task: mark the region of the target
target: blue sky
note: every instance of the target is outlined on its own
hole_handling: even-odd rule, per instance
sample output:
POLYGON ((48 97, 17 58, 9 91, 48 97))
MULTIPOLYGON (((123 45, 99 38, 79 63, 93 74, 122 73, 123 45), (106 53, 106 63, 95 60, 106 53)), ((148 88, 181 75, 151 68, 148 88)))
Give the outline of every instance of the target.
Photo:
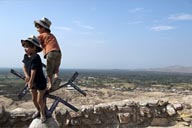
MULTIPOLYGON (((22 67, 22 61, 24 50, 21 46, 20 40, 26 38, 31 35, 38 35, 33 22, 42 18, 45 17, 49 18, 52 22, 51 31, 56 36, 63 53, 61 68, 71 68, 116 69, 127 69, 154 68, 171 66, 175 65, 188 66, 192 66, 192 0, 54 0, 0 0, 0 29, 0 43, 1 47, 0 56, 1 62, 0 67, 22 67)), ((45 61, 41 52, 42 61, 45 62, 45 61)))

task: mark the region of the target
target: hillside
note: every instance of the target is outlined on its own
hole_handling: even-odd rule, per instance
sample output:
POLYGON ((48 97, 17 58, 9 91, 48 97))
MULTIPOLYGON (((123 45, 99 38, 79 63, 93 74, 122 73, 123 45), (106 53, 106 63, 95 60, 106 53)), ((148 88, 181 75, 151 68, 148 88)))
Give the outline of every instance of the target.
POLYGON ((157 68, 143 69, 146 71, 151 71, 166 72, 173 72, 177 73, 175 72, 180 73, 192 73, 192 66, 167 66, 169 67, 157 68))
MULTIPOLYGON (((79 108, 85 105, 98 105, 102 103, 107 103, 116 102, 124 100, 138 102, 142 104, 148 103, 152 103, 156 102, 160 100, 169 102, 175 104, 179 103, 183 104, 187 104, 192 107, 192 97, 191 74, 153 72, 139 71, 117 70, 78 70, 79 74, 78 79, 74 82, 81 88, 86 91, 87 95, 86 97, 83 96, 75 90, 68 89, 67 87, 59 90, 53 93, 54 95, 58 96, 67 101, 71 104, 79 108)), ((17 93, 24 87, 24 82, 8 72, 9 71, 5 70, 0 74, 0 103, 5 106, 7 110, 12 110, 16 108, 34 109, 34 106, 31 100, 31 97, 29 93, 21 100, 18 100, 17 93)), ((65 81, 73 74, 74 70, 62 70, 61 75, 65 81)), ((47 104, 48 108, 53 102, 53 100, 48 99, 47 104)), ((62 103, 57 106, 66 109, 70 109, 63 105, 62 103)), ((171 127, 176 128, 178 127, 171 127)))

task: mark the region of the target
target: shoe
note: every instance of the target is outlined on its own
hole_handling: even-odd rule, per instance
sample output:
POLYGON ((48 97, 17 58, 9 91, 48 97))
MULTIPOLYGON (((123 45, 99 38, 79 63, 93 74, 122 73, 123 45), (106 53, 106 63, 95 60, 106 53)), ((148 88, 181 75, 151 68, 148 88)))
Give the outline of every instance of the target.
POLYGON ((36 112, 32 115, 32 119, 34 119, 38 117, 40 117, 40 112, 38 111, 36 112))
POLYGON ((53 82, 52 90, 53 89, 54 90, 58 88, 59 87, 62 80, 58 78, 55 78, 53 82))
POLYGON ((46 121, 46 116, 41 116, 41 118, 40 118, 42 123, 45 123, 46 121))

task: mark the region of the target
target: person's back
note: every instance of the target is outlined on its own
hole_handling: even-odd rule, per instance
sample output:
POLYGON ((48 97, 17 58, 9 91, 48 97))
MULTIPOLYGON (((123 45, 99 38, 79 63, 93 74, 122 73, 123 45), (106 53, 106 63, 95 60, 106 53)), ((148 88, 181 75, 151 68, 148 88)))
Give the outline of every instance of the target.
POLYGON ((47 18, 43 18, 40 20, 34 21, 35 25, 36 28, 39 33, 38 39, 40 40, 42 48, 43 48, 44 58, 46 58, 47 62, 46 64, 47 64, 46 70, 48 83, 48 89, 49 91, 52 87, 52 85, 58 86, 59 85, 61 81, 58 77, 59 77, 59 69, 61 62, 61 58, 62 56, 60 48, 56 38, 51 32, 50 27, 51 25, 51 21, 47 18), (54 76, 54 81, 53 79, 54 76))
POLYGON ((43 53, 46 58, 47 53, 52 52, 50 51, 55 51, 56 50, 61 52, 60 49, 59 45, 56 38, 52 33, 44 32, 45 33, 41 33, 38 37, 38 38, 41 42, 41 45, 43 49, 43 53))

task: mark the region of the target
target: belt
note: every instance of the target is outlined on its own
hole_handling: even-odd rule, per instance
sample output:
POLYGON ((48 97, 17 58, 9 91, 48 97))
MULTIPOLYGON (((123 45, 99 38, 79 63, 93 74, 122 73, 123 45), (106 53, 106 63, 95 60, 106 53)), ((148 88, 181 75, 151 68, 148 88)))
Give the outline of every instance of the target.
POLYGON ((61 51, 59 50, 54 50, 50 52, 54 52, 61 53, 61 51))

